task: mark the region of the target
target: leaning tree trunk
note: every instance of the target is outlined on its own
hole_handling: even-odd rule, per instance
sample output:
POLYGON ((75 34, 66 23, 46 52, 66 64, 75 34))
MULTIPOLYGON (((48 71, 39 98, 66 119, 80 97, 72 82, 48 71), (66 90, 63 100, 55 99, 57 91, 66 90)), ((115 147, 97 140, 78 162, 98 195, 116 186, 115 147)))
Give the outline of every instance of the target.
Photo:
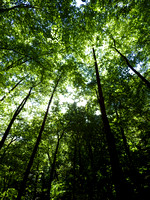
POLYGON ((112 171, 112 180, 115 187, 116 192, 117 200, 121 200, 126 199, 125 197, 127 192, 125 186, 125 182, 123 178, 123 173, 121 168, 120 165, 117 153, 115 141, 113 133, 111 131, 108 119, 106 112, 104 100, 102 88, 99 74, 97 62, 94 47, 93 49, 93 54, 95 62, 96 80, 97 78, 98 92, 99 97, 98 99, 102 116, 102 118, 106 135, 107 143, 108 143, 108 147, 110 158, 111 167, 112 171))
POLYGON ((114 48, 117 53, 118 51, 118 55, 119 53, 120 55, 125 61, 130 69, 144 82, 147 86, 148 87, 150 88, 150 82, 145 78, 137 71, 136 71, 134 67, 133 68, 126 56, 124 56, 116 47, 112 47, 114 48))
POLYGON ((38 149, 38 147, 40 143, 43 131, 44 131, 45 124, 49 110, 54 94, 58 85, 60 78, 62 77, 60 76, 56 83, 55 87, 54 88, 51 96, 48 103, 47 109, 45 113, 43 121, 41 127, 38 137, 33 150, 28 164, 26 170, 24 174, 24 177, 22 182, 18 193, 17 200, 21 200, 21 198, 25 189, 27 180, 28 178, 28 176, 30 172, 31 167, 32 167, 34 159, 38 149))
POLYGON ((1 141, 0 142, 0 151, 2 147, 3 146, 6 139, 12 126, 12 125, 14 122, 16 118, 19 114, 23 108, 27 101, 31 93, 32 89, 32 87, 31 87, 28 94, 23 100, 18 107, 13 116, 4 134, 1 141))

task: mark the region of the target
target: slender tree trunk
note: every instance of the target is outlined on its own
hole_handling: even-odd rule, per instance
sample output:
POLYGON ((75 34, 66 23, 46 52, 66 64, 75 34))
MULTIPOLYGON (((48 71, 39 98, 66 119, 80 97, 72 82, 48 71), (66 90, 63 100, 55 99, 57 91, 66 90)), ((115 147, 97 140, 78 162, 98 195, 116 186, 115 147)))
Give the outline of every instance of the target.
POLYGON ((145 78, 137 71, 136 71, 134 67, 133 68, 126 56, 124 56, 116 47, 112 47, 116 50, 115 51, 119 53, 121 57, 125 60, 129 68, 136 74, 137 74, 137 75, 147 86, 148 87, 150 88, 150 82, 145 78))
POLYGON ((73 163, 73 185, 72 183, 73 188, 71 189, 73 189, 72 194, 72 200, 76 200, 76 161, 77 149, 76 140, 75 142, 74 150, 73 163))
MULTIPOLYGON (((120 125, 120 130, 122 137, 125 151, 126 154, 130 163, 132 163, 132 161, 130 153, 129 145, 128 145, 126 137, 124 131, 123 126, 122 128, 121 123, 119 123, 120 125)), ((119 115, 117 109, 115 109, 116 114, 117 118, 118 123, 120 120, 119 119, 119 115)))
POLYGON ((95 180, 96 176, 95 176, 96 174, 94 168, 94 162, 92 148, 89 140, 88 142, 87 149, 90 161, 91 171, 90 175, 91 174, 93 175, 88 176, 88 185, 87 190, 88 198, 89 200, 93 200, 93 195, 94 197, 93 192, 93 186, 95 186, 96 182, 96 178, 95 180))
MULTIPOLYGON (((142 190, 143 188, 142 183, 141 185, 142 179, 142 177, 138 171, 137 168, 134 163, 131 155, 129 146, 127 142, 126 136, 125 136, 123 127, 122 127, 120 123, 120 129, 124 145, 125 152, 128 158, 129 163, 128 163, 130 171, 130 178, 133 180, 135 188, 136 188, 138 192, 142 190)), ((119 121, 119 115, 117 111, 117 109, 115 109, 116 111, 117 120, 119 121)))
POLYGON ((39 175, 39 171, 38 173, 39 169, 39 162, 37 165, 37 170, 36 168, 37 173, 35 177, 35 181, 34 188, 33 200, 36 200, 37 194, 37 187, 39 175))
POLYGON ((129 144, 128 146, 127 140, 125 135, 124 130, 121 126, 120 129, 122 137, 125 150, 126 153, 131 164, 132 161, 130 153, 129 144))
POLYGON ((3 152, 2 156, 0 158, 0 164, 3 163, 3 159, 5 158, 5 153, 6 155, 7 150, 12 143, 18 139, 16 138, 12 138, 10 142, 8 144, 3 152))
POLYGON ((96 77, 97 81, 98 89, 99 99, 98 99, 102 116, 102 118, 106 135, 106 139, 107 139, 109 153, 110 157, 110 161, 112 170, 112 179, 115 186, 117 198, 117 200, 121 200, 125 199, 126 193, 124 186, 126 185, 124 183, 122 170, 120 166, 120 165, 116 148, 114 136, 112 132, 111 131, 108 119, 106 112, 104 100, 101 84, 100 77, 99 75, 97 62, 94 47, 93 49, 93 54, 95 62, 96 77))
POLYGON ((60 139, 59 137, 58 139, 55 151, 53 160, 52 165, 50 172, 49 184, 48 185, 47 196, 46 200, 50 200, 50 195, 52 180, 53 182, 55 168, 57 155, 60 142, 60 141, 63 136, 64 132, 63 132, 61 136, 60 135, 60 139))
POLYGON ((38 147, 40 143, 43 131, 44 131, 45 124, 49 110, 54 94, 58 85, 59 81, 61 77, 62 76, 60 76, 56 83, 56 84, 54 88, 51 96, 48 103, 47 110, 46 110, 44 118, 42 124, 38 137, 33 150, 28 164, 25 172, 24 175, 23 181, 22 181, 20 189, 18 193, 17 200, 21 200, 21 198, 25 189, 27 180, 28 178, 28 176, 30 172, 30 170, 33 164, 34 159, 38 149, 38 147))
POLYGON ((6 95, 11 93, 23 80, 25 78, 21 79, 12 89, 11 87, 11 90, 0 99, 0 101, 3 101, 6 97, 6 95))
POLYGON ((79 175, 80 173, 79 180, 79 186, 80 184, 79 188, 79 192, 81 195, 85 192, 84 189, 84 180, 82 175, 84 170, 83 168, 84 164, 82 160, 82 155, 81 148, 82 144, 80 142, 80 138, 78 138, 78 157, 79 161, 78 159, 79 169, 79 175))
POLYGON ((18 107, 13 116, 4 134, 1 141, 0 142, 0 151, 2 147, 3 146, 6 139, 12 126, 12 125, 14 122, 16 118, 19 114, 23 108, 27 101, 31 93, 32 89, 32 87, 31 87, 28 94, 23 100, 18 107))

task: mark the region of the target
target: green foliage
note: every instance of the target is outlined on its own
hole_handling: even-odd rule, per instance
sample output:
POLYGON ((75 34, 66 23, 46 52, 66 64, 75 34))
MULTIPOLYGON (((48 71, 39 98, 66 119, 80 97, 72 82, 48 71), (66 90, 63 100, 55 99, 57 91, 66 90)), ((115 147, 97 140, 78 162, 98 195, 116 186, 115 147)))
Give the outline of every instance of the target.
POLYGON ((64 1, 36 1, 19 1, 3 0, 0 4, 0 118, 0 137, 1 139, 18 105, 27 94, 30 87, 33 87, 32 93, 22 111, 17 117, 12 126, 9 134, 0 152, 0 199, 16 199, 17 195, 29 160, 39 133, 48 101, 58 78, 61 74, 60 82, 53 99, 51 107, 45 125, 41 142, 28 178, 27 184, 22 199, 42 199, 47 198, 48 188, 51 180, 50 199, 80 200, 84 199, 95 200, 104 199, 115 200, 116 193, 112 181, 112 173, 107 143, 97 98, 97 84, 95 76, 94 61, 91 48, 95 48, 106 109, 111 129, 114 135, 120 164, 123 171, 125 180, 132 186, 135 192, 132 199, 144 199, 149 195, 150 182, 150 161, 149 157, 150 149, 150 112, 149 108, 150 96, 149 89, 129 67, 123 58, 115 51, 114 46, 126 57, 134 68, 150 82, 150 42, 149 38, 150 18, 149 14, 150 4, 147 0, 135 1, 87 1, 79 7, 75 7, 75 1, 68 0, 64 1), (56 164, 50 181, 54 159, 56 164), (81 101, 85 100, 84 106, 81 101), (58 152, 56 149, 58 143, 58 152))

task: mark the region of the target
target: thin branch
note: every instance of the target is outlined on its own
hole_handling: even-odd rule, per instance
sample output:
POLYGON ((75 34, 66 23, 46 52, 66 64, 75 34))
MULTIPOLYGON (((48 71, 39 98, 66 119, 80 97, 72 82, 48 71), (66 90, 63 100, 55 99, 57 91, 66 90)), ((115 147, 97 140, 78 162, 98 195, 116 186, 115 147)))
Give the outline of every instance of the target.
POLYGON ((8 71, 10 69, 14 67, 15 64, 20 65, 25 63, 31 59, 25 59, 24 61, 21 62, 21 63, 18 63, 20 61, 23 59, 23 57, 12 63, 12 64, 6 67, 6 71, 8 71), (18 63, 18 64, 17 63, 18 63))
POLYGON ((42 67, 45 68, 40 62, 36 60, 32 57, 31 56, 20 52, 14 49, 5 47, 0 47, 0 49, 5 50, 12 51, 18 54, 28 57, 29 59, 24 62, 27 62, 29 60, 33 60, 34 61, 42 67))
POLYGON ((0 13, 8 12, 17 8, 37 8, 35 6, 23 4, 19 4, 21 5, 17 5, 9 8, 0 8, 0 13))
POLYGON ((8 93, 3 96, 0 100, 1 101, 3 101, 6 97, 6 95, 11 93, 24 79, 26 76, 24 77, 18 82, 17 83, 17 84, 8 91, 8 93))

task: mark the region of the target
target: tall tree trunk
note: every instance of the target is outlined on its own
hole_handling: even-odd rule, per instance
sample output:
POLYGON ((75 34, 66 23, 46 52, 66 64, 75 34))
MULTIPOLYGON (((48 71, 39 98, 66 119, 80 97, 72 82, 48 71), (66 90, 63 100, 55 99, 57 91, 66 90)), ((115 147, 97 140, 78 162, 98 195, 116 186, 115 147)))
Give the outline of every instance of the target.
POLYGON ((89 157, 90 161, 91 171, 90 175, 88 177, 88 184, 87 189, 88 199, 93 200, 94 195, 93 194, 93 189, 96 184, 96 171, 94 169, 94 164, 93 153, 92 148, 90 142, 91 141, 88 141, 87 146, 87 150, 89 157))
POLYGON ((52 180, 53 182, 55 168, 57 155, 60 142, 60 141, 63 136, 64 132, 63 132, 60 137, 58 135, 58 139, 55 151, 53 160, 50 172, 50 176, 48 185, 47 196, 46 200, 50 200, 50 195, 52 180))
POLYGON ((28 94, 23 100, 18 107, 13 116, 4 134, 1 141, 0 142, 0 151, 8 135, 12 125, 14 122, 16 118, 19 114, 23 108, 27 101, 31 93, 32 89, 32 87, 31 87, 28 94))
POLYGON ((137 75, 147 86, 148 87, 150 88, 150 82, 145 78, 137 71, 136 71, 134 67, 133 68, 126 56, 124 56, 116 47, 112 47, 114 48, 116 52, 118 52, 123 59, 124 59, 130 69, 136 74, 137 74, 137 75))
POLYGON ((119 115, 117 110, 115 107, 115 109, 117 120, 118 121, 120 126, 120 130, 123 141, 125 152, 127 156, 130 163, 131 164, 132 163, 132 159, 131 158, 129 146, 127 142, 126 136, 125 135, 124 130, 120 122, 119 115))
POLYGON ((13 142, 17 140, 18 139, 14 137, 14 138, 11 139, 11 140, 6 147, 3 152, 3 153, 0 158, 0 164, 3 163, 3 159, 5 158, 5 155, 9 147, 13 142))
MULTIPOLYGON (((134 163, 131 155, 129 146, 127 142, 126 136, 125 135, 124 130, 121 124, 120 122, 120 125, 120 129, 123 141, 125 152, 128 158, 129 163, 128 161, 128 163, 130 171, 130 175, 129 175, 133 182, 135 187, 136 188, 138 192, 142 190, 143 188, 142 183, 141 185, 142 179, 142 177, 140 173, 138 172, 137 167, 134 163)), ((119 121, 120 121, 119 116, 117 109, 115 109, 116 114, 118 122, 119 121)))
POLYGON ((117 200, 124 200, 127 192, 125 188, 125 183, 123 179, 123 173, 121 168, 120 165, 117 153, 115 141, 113 133, 111 131, 108 119, 106 112, 104 100, 101 84, 98 68, 95 52, 94 47, 93 49, 93 54, 95 62, 95 66, 96 76, 98 88, 99 99, 98 99, 102 116, 102 118, 106 135, 106 139, 107 139, 109 153, 110 157, 110 161, 112 170, 112 179, 115 186, 116 193, 117 197, 117 200))
POLYGON ((32 167, 35 156, 38 149, 38 147, 40 143, 43 131, 44 131, 45 124, 49 110, 54 94, 58 85, 59 81, 61 77, 62 76, 60 76, 56 83, 51 96, 48 103, 47 109, 45 113, 45 114, 41 127, 38 137, 33 150, 28 164, 26 170, 24 174, 24 177, 20 187, 20 189, 18 193, 17 200, 21 200, 21 198, 25 189, 27 180, 28 178, 28 176, 30 172, 31 167, 32 167))
POLYGON ((39 162, 37 165, 37 170, 36 168, 37 174, 35 176, 35 182, 34 187, 33 200, 36 200, 37 194, 37 188, 39 175, 39 162))
POLYGON ((77 149, 77 145, 75 140, 74 150, 73 161, 73 182, 72 187, 73 185, 72 190, 73 190, 72 193, 72 200, 76 200, 76 163, 77 149))

